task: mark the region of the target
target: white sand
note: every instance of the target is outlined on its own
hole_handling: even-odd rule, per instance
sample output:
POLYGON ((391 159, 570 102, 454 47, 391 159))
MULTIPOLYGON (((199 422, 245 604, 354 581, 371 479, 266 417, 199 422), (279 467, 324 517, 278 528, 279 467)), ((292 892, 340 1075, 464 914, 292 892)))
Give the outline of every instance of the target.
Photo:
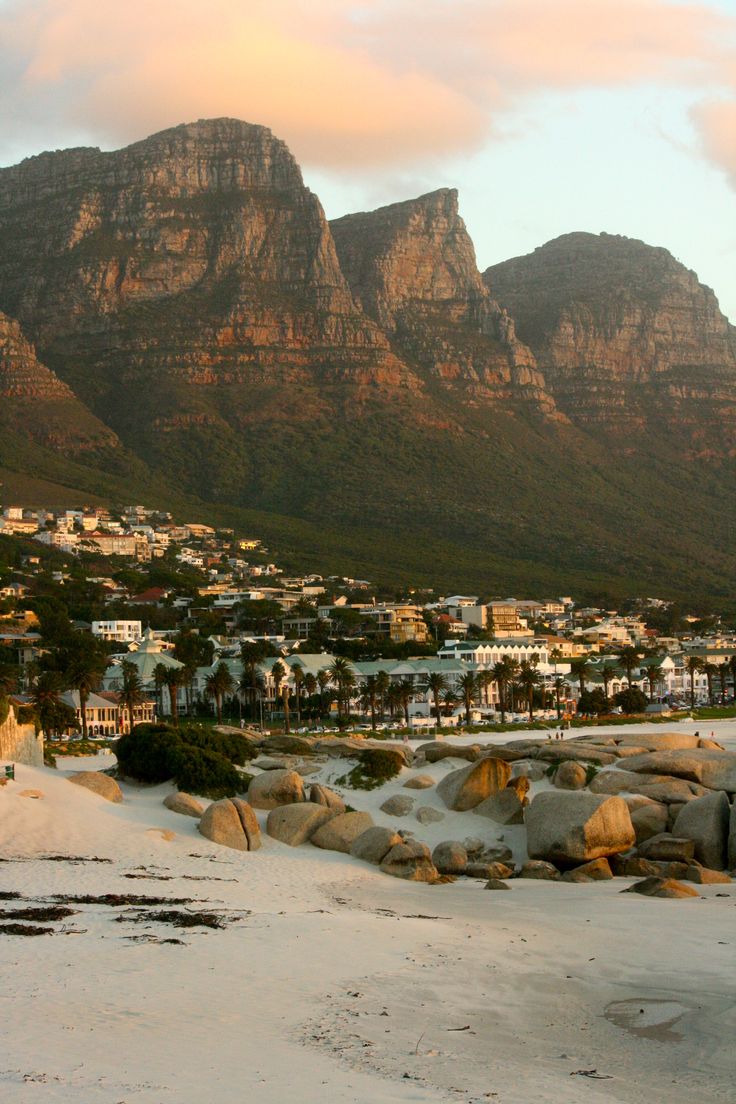
MULTIPOLYGON (((409 1101, 499 1101, 503 1104, 682 1103, 732 1100, 736 885, 702 887, 701 899, 665 901, 619 893, 628 880, 577 886, 514 880, 510 892, 488 892, 469 879, 437 887, 402 883, 352 859, 310 847, 290 849, 264 836, 263 849, 248 855, 217 847, 200 837, 194 820, 171 813, 160 803, 170 787, 124 788, 125 804, 112 805, 65 780, 71 769, 100 769, 108 760, 65 760, 58 771, 18 767, 16 784, 0 788, 0 856, 27 860, 0 863, 0 890, 16 890, 33 899, 52 894, 130 893, 198 898, 197 908, 232 909, 233 924, 220 931, 115 922, 126 910, 90 904, 55 929, 79 932, 34 938, 0 937, 0 1100, 5 1104, 63 1101, 67 1104, 197 1104, 207 1102, 390 1104, 409 1101), (33 856, 52 854, 111 857, 111 864, 47 862, 33 856), (182 938, 184 945, 140 942, 127 936, 182 938), (171 880, 125 879, 124 873, 158 874, 171 880), (26 787, 43 790, 42 800, 19 796, 26 787), (150 829, 175 831, 171 842, 150 829)), ((401 779, 373 793, 350 795, 351 804, 372 811, 378 822, 410 828, 427 843, 474 834, 490 842, 500 834, 522 856, 521 829, 500 829, 484 818, 448 812, 443 823, 423 827, 411 816, 397 820, 376 810, 395 791, 442 809, 433 791, 402 790, 401 779)), ((736 748, 736 723, 677 726, 710 734, 736 748)), ((420 770, 437 778, 460 764, 446 761, 420 770)), ((348 768, 337 761, 319 775, 330 781, 348 768)))

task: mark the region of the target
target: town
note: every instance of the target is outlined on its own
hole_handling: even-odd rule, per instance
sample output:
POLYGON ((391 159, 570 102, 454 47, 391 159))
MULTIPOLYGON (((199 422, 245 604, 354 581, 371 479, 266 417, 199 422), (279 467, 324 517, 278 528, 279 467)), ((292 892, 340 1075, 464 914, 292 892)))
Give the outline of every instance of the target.
POLYGON ((136 505, 116 511, 97 507, 57 510, 7 505, 0 516, 0 691, 49 738, 65 736, 113 737, 144 721, 185 716, 294 731, 319 726, 413 729, 540 723, 554 728, 592 716, 632 715, 667 716, 676 710, 717 707, 723 717, 733 705, 736 670, 736 634, 714 616, 701 616, 658 598, 635 598, 621 610, 578 605, 571 596, 520 599, 487 595, 439 595, 410 588, 397 595, 366 580, 282 571, 259 539, 198 523, 174 521, 171 514, 136 505))

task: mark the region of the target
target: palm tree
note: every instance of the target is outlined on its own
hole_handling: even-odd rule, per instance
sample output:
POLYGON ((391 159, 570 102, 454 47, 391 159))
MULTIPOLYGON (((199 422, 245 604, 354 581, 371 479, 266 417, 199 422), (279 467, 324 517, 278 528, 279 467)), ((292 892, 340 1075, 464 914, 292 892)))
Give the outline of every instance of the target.
POLYGON ((222 705, 224 696, 232 691, 234 687, 234 680, 227 666, 222 660, 207 677, 205 681, 205 692, 215 700, 217 723, 222 724, 222 705))
POLYGON ((274 696, 273 700, 274 704, 273 708, 275 709, 277 701, 281 693, 280 688, 286 674, 286 670, 284 665, 280 660, 272 665, 271 675, 274 686, 274 696))
POLYGON ((463 674, 458 683, 458 689, 462 698, 465 712, 465 721, 466 725, 470 725, 471 721, 471 712, 476 693, 480 690, 479 681, 479 677, 472 672, 467 672, 463 674))
POLYGON ((384 670, 380 670, 376 676, 376 690, 378 697, 380 709, 380 714, 383 719, 385 713, 386 699, 390 685, 390 679, 388 673, 384 670))
POLYGON ((320 698, 320 710, 322 714, 326 713, 329 706, 327 700, 327 692, 331 681, 328 668, 321 668, 316 675, 319 688, 320 698))
MULTIPOLYGON (((169 695, 171 714, 173 725, 178 727, 179 720, 178 707, 178 690, 184 683, 184 675, 183 668, 178 668, 168 667, 166 675, 165 682, 169 695)), ((132 723, 132 714, 131 716, 131 725, 132 723)))
POLYGON ((562 676, 557 675, 554 680, 555 702, 556 705, 557 721, 560 722, 562 718, 561 695, 562 691, 567 685, 562 677, 562 676))
POLYGON ((362 701, 365 708, 370 712, 371 720, 371 727, 374 731, 376 727, 377 684, 377 680, 375 675, 369 675, 366 679, 363 690, 362 697, 362 701))
POLYGON ((533 722, 534 710, 534 691, 540 685, 541 679, 539 673, 536 669, 536 664, 533 660, 522 660, 519 666, 518 685, 525 696, 527 701, 529 716, 529 720, 533 722))
POLYGON ((284 732, 289 735, 290 731, 290 691, 288 681, 284 681, 281 691, 283 701, 284 723, 284 732))
POLYGON ((302 667, 297 663, 292 669, 292 676, 294 681, 297 717, 297 724, 301 727, 301 703, 302 691, 304 683, 304 672, 302 667))
POLYGON ((459 700, 456 692, 452 687, 448 687, 442 694, 442 707, 445 717, 451 716, 459 700))
POLYGON ((398 684, 398 700, 403 711, 405 726, 409 727, 410 722, 409 713, 409 708, 410 702, 414 694, 414 685, 412 679, 404 678, 398 684))
POLYGON ((424 679, 421 686, 421 692, 432 696, 436 720, 438 728, 441 726, 441 720, 440 701, 441 695, 447 687, 447 680, 445 675, 439 672, 430 672, 424 679))
POLYGON ((122 675, 119 685, 120 700, 127 713, 128 723, 128 731, 132 732, 134 725, 134 709, 144 701, 143 684, 135 664, 128 660, 124 660, 121 665, 122 675))
POLYGON ((727 665, 725 662, 721 662, 718 666, 718 671, 720 686, 721 705, 726 703, 726 673, 727 665))
POLYGON ((156 692, 156 699, 157 711, 159 715, 163 715, 163 687, 165 686, 168 675, 168 668, 164 663, 160 662, 154 667, 153 676, 156 692))
POLYGON ((714 677, 718 672, 718 666, 710 661, 706 661, 703 666, 703 670, 706 676, 708 689, 708 700, 711 707, 714 703, 713 685, 714 677))
POLYGON ((617 668, 608 666, 604 659, 601 666, 600 675, 604 685, 604 693, 607 706, 609 702, 609 687, 612 680, 619 672, 617 668))
POLYGON ((498 687, 499 703, 501 714, 501 721, 505 724, 505 717, 507 706, 507 696, 510 686, 518 671, 519 665, 517 661, 506 655, 494 665, 491 671, 492 676, 498 687))
POLYGON ((397 711, 401 708, 402 700, 402 692, 399 683, 391 681, 389 687, 386 693, 386 700, 392 720, 395 719, 397 711))
POLYGON ((690 700, 691 710, 695 709, 695 674, 703 669, 703 664, 701 659, 696 656, 692 655, 687 658, 686 664, 686 668, 690 675, 690 700))
POLYGON ((336 686, 337 692, 338 714, 338 724, 340 728, 344 727, 345 717, 349 712, 349 691, 354 686, 355 678, 351 664, 345 657, 336 656, 328 670, 330 681, 336 686))
POLYGON ((589 656, 585 655, 574 658, 571 662, 571 674, 578 679, 579 688, 581 697, 585 690, 585 683, 586 677, 591 673, 591 664, 589 656))
POLYGON ((315 709, 314 700, 318 687, 318 681, 314 674, 308 671, 304 678, 304 688, 309 706, 309 711, 310 719, 314 720, 315 709))
POLYGON ((31 693, 31 699, 43 731, 48 735, 60 735, 56 730, 57 720, 63 685, 61 674, 56 671, 51 670, 40 672, 34 680, 31 693))
POLYGON ((65 646, 61 648, 57 657, 63 675, 70 686, 78 692, 83 737, 86 741, 88 735, 86 711, 86 704, 90 694, 98 685, 108 666, 108 658, 100 641, 96 638, 80 632, 74 633, 65 646))
POLYGON ((627 682, 629 688, 631 690, 633 669, 638 666, 641 658, 641 654, 633 645, 627 645, 618 652, 617 657, 621 665, 626 672, 627 682))
POLYGON ((239 690, 246 695, 250 705, 251 718, 255 718, 257 696, 259 689, 263 684, 263 680, 260 670, 260 659, 254 652, 243 648, 241 652, 242 674, 239 690))

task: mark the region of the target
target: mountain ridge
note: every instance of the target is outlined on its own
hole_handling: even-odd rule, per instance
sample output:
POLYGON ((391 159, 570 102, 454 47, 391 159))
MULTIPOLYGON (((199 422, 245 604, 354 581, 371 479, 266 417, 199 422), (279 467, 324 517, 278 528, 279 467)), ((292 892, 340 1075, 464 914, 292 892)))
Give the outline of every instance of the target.
POLYGON ((565 235, 530 254, 480 272, 453 188, 329 222, 287 147, 266 128, 233 120, 203 120, 174 127, 115 152, 84 148, 42 155, 0 172, 0 309, 21 331, 39 366, 24 403, 47 371, 67 392, 66 426, 81 442, 97 426, 101 445, 88 451, 83 480, 60 439, 28 440, 28 407, 16 406, 0 455, 4 469, 74 487, 136 488, 229 519, 257 519, 264 533, 329 549, 330 562, 424 582, 437 578, 476 588, 493 573, 500 591, 558 578, 560 587, 608 576, 612 586, 650 586, 653 576, 682 593, 694 582, 715 591, 736 565, 731 538, 736 521, 732 480, 736 418, 733 332, 713 296, 667 252, 612 236, 565 235), (710 539, 702 550, 698 539, 705 525, 710 539))

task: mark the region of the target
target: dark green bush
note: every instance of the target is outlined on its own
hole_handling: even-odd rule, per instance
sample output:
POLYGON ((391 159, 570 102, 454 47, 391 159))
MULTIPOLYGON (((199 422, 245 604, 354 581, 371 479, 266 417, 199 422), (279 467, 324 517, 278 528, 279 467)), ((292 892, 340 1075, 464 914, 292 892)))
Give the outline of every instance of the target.
POLYGON ((346 775, 342 781, 356 789, 372 790, 398 775, 404 765, 404 759, 400 752, 389 749, 379 749, 369 748, 360 752, 357 765, 346 775))
POLYGON ((195 748, 190 745, 181 745, 174 753, 175 762, 174 777, 181 790, 215 798, 227 797, 243 792, 246 787, 246 781, 234 765, 222 755, 208 749, 195 748))
POLYGON ((157 783, 173 779, 181 789, 205 796, 217 798, 243 792, 248 781, 236 768, 235 764, 241 764, 251 757, 250 748, 245 740, 210 732, 193 725, 183 726, 178 729, 166 724, 137 725, 132 732, 121 737, 118 741, 115 749, 121 773, 142 782, 157 783))

